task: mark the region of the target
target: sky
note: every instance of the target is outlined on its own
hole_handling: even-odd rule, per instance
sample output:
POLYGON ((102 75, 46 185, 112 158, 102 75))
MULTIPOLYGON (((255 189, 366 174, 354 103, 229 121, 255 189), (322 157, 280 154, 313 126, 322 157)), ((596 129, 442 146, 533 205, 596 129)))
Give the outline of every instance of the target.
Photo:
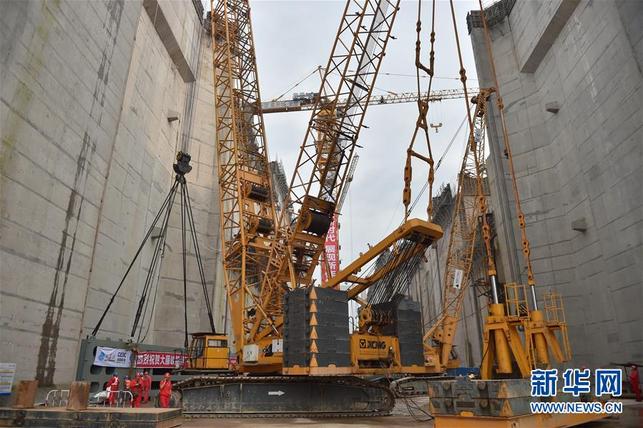
MULTIPOLYGON (((340 256, 343 267, 347 264, 392 231, 403 219, 402 191, 405 157, 417 116, 417 104, 410 103, 368 107, 364 122, 369 128, 361 130, 358 145, 359 163, 340 217, 340 256)), ((256 0, 250 2, 260 88, 262 101, 268 101, 280 95, 319 65, 326 65, 345 3, 337 0, 314 1, 256 0)), ((416 75, 414 64, 417 10, 417 1, 402 0, 392 33, 396 39, 390 41, 375 84, 377 93, 415 91, 415 78, 388 74, 416 75)), ((282 161, 289 180, 310 118, 311 111, 264 114, 269 157, 282 161)), ((436 5, 436 50, 434 89, 456 89, 461 87, 453 24, 448 0, 437 0, 436 5)), ((431 103, 428 119, 432 124, 443 123, 437 133, 431 128, 431 142, 435 161, 440 158, 465 116, 465 101, 460 99, 431 103)), ((468 75, 467 87, 477 88, 476 71, 466 25, 466 13, 477 7, 477 1, 454 1, 464 64, 468 75)), ((465 125, 435 175, 434 196, 442 184, 455 182, 467 135, 465 125)), ((422 44, 424 62, 428 62, 429 35, 431 21, 430 0, 422 2, 423 37, 422 44)), ((413 200, 426 180, 428 167, 417 160, 414 164, 413 200)), ((291 98, 293 92, 314 92, 319 89, 320 78, 316 75, 284 95, 283 99, 291 98)), ((411 216, 426 219, 427 197, 426 193, 411 216)), ((418 139, 419 147, 425 148, 424 139, 418 139)), ((423 90, 429 80, 423 79, 423 90)))

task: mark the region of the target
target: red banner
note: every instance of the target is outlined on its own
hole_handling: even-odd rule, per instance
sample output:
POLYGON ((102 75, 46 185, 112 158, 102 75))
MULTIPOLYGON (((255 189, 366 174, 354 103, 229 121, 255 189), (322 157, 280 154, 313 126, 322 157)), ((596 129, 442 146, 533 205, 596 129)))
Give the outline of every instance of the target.
POLYGON ((137 353, 136 358, 136 368, 177 368, 183 366, 188 356, 186 354, 176 353, 146 351, 137 353))
POLYGON ((326 283, 331 278, 335 276, 339 269, 340 262, 339 257, 339 246, 338 223, 338 217, 336 213, 326 236, 324 256, 322 262, 322 284, 326 283))

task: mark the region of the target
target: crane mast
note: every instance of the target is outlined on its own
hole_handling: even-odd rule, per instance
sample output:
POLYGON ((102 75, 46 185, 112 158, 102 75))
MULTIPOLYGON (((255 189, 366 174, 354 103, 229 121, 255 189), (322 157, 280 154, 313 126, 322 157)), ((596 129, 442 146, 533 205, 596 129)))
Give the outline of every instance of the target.
POLYGON ((284 322, 281 304, 285 290, 311 285, 313 274, 323 250, 326 235, 336 209, 338 199, 346 179, 375 81, 399 6, 399 0, 347 0, 329 60, 324 72, 319 92, 320 96, 315 104, 289 187, 289 193, 279 222, 280 232, 271 249, 270 259, 261 288, 261 303, 267 312, 258 314, 259 322, 255 323, 251 335, 255 341, 268 337, 284 322), (285 212, 296 212, 296 218, 287 225, 285 212), (346 100, 345 104, 339 106, 340 100, 346 100))
POLYGON ((424 336, 425 346, 425 356, 428 366, 432 372, 441 373, 450 368, 459 366, 459 361, 452 357, 453 343, 461 313, 466 289, 469 283, 469 277, 472 265, 477 232, 477 220, 482 215, 484 244, 488 251, 487 258, 491 257, 490 246, 490 235, 486 219, 487 205, 485 191, 486 168, 484 164, 485 154, 485 141, 484 136, 486 124, 487 100, 494 89, 481 89, 478 95, 473 98, 476 106, 473 118, 473 133, 470 133, 458 178, 457 190, 451 225, 442 299, 442 311, 438 319, 429 329, 424 336))
POLYGON ((273 241, 276 221, 261 106, 249 6, 247 0, 220 0, 216 2, 212 1, 211 28, 214 68, 214 80, 216 115, 218 174, 220 194, 221 219, 220 223, 223 248, 224 276, 235 344, 238 350, 245 345, 256 314, 264 312, 260 299, 261 274, 268 262, 270 246, 273 241))
MULTIPOLYGON (((212 31, 216 111, 218 172, 220 192, 224 271, 235 345, 239 355, 249 345, 267 350, 280 337, 283 320, 283 295, 286 290, 311 285, 313 274, 323 250, 324 242, 346 179, 375 81, 399 6, 399 0, 348 0, 346 4, 319 92, 320 96, 315 105, 293 174, 284 208, 277 220, 272 192, 248 0, 212 0, 212 31), (289 212, 297 214, 291 222, 289 212)), ((281 363, 280 356, 264 351, 261 361, 253 361, 252 371, 277 371, 281 363)))

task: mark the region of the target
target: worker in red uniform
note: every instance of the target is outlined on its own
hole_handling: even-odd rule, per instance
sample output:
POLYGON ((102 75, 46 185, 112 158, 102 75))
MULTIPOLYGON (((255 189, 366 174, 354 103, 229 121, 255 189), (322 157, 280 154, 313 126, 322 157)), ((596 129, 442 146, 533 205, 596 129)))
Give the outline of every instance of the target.
POLYGON ((112 377, 108 380, 107 385, 107 391, 109 392, 108 399, 108 404, 111 406, 117 403, 116 401, 119 389, 119 383, 118 374, 114 373, 112 377))
MULTIPOLYGON (((131 386, 132 382, 128 375, 125 375, 124 378, 124 388, 123 390, 131 393, 131 386)), ((124 400, 130 398, 128 395, 129 394, 124 394, 124 400)), ((134 404, 132 403, 134 402, 130 401, 130 407, 134 404)))
POLYGON ((636 401, 639 402, 642 400, 641 395, 641 389, 639 384, 640 380, 637 366, 633 364, 631 367, 631 370, 629 374, 629 378, 630 386, 632 391, 636 397, 636 401))
POLYGON ((164 376, 159 385, 159 404, 161 408, 169 408, 170 403, 170 399, 172 391, 172 384, 169 371, 164 376))
POLYGON ((144 370, 142 379, 143 381, 143 393, 142 402, 144 403, 148 403, 149 401, 149 397, 152 383, 152 379, 147 370, 144 370))
POLYGON ((132 382, 130 387, 133 396, 133 400, 132 407, 136 408, 140 407, 143 391, 143 387, 144 389, 142 374, 138 372, 136 376, 132 382))

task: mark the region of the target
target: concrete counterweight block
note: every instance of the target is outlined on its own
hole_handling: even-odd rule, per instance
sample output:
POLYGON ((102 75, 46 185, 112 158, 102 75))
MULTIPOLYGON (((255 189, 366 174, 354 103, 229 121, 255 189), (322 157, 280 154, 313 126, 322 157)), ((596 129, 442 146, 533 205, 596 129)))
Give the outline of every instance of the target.
POLYGON ((34 406, 35 398, 38 386, 38 380, 23 380, 18 383, 16 390, 16 396, 15 401, 13 405, 14 408, 24 409, 33 408, 34 406))
POLYGON ((67 410, 86 410, 88 406, 90 386, 90 382, 85 382, 73 381, 70 387, 69 400, 68 398, 67 410))

